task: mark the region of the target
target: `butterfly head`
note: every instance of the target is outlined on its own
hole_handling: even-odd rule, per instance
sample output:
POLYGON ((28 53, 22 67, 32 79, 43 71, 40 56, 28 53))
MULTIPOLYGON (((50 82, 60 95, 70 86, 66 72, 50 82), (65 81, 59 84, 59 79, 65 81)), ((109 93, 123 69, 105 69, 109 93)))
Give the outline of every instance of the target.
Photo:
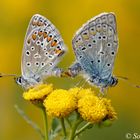
POLYGON ((112 76, 111 78, 110 85, 112 87, 116 86, 118 82, 118 79, 117 78, 112 76))
POLYGON ((21 76, 19 77, 14 78, 16 83, 21 86, 24 84, 22 83, 26 83, 25 82, 21 76))

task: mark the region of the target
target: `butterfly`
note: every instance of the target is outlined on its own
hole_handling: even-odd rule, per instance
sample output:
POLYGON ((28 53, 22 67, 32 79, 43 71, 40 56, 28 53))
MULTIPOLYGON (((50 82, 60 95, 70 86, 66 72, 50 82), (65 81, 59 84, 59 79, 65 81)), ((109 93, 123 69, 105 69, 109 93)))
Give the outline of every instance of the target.
POLYGON ((117 53, 118 47, 118 38, 117 31, 116 18, 114 14, 112 13, 103 13, 95 17, 86 22, 76 33, 72 41, 73 50, 75 54, 76 58, 76 61, 70 66, 68 71, 67 74, 72 77, 74 77, 79 74, 81 73, 84 78, 86 78, 89 83, 100 88, 102 92, 108 87, 110 87, 115 86, 118 82, 118 80, 112 73, 114 65, 114 61, 117 53))
POLYGON ((45 17, 38 14, 35 14, 31 19, 28 26, 24 42, 24 45, 22 53, 22 57, 21 68, 22 76, 16 78, 16 80, 17 84, 21 85, 24 89, 27 89, 36 85, 43 82, 44 79, 50 76, 60 76, 62 70, 61 69, 57 67, 58 62, 59 62, 66 51, 66 47, 62 38, 59 32, 53 24, 47 19, 45 17))

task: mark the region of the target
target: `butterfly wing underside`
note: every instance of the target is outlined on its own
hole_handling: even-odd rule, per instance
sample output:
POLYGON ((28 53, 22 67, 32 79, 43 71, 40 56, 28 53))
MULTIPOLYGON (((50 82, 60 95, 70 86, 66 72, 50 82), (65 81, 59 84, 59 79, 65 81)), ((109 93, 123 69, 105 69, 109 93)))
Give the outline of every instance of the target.
POLYGON ((36 14, 31 18, 27 31, 25 38, 23 50, 22 55, 22 62, 21 66, 22 72, 23 77, 28 78, 39 78, 49 76, 51 75, 51 71, 55 68, 66 50, 62 37, 61 37, 59 32, 56 28, 49 20, 44 17, 40 15, 36 14))
POLYGON ((116 20, 115 15, 112 13, 103 13, 95 17, 90 20, 79 29, 74 37, 72 42, 74 51, 76 56, 76 60, 81 66, 83 70, 89 77, 93 76, 94 77, 100 77, 101 79, 105 79, 109 78, 112 74, 113 66, 114 66, 114 62, 118 47, 118 40, 117 33, 116 20))

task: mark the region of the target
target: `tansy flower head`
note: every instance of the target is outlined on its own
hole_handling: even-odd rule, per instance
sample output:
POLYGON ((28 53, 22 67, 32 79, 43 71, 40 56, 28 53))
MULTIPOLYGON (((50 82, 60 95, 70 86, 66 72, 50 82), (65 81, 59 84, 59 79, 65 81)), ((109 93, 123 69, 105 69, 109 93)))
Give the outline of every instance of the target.
POLYGON ((88 95, 91 95, 95 93, 90 89, 91 88, 86 89, 75 87, 77 88, 72 88, 69 90, 70 94, 76 95, 75 96, 79 101, 79 99, 88 95))
POLYGON ((68 94, 70 93, 66 90, 60 89, 56 89, 58 90, 54 90, 44 101, 44 106, 45 106, 47 111, 49 115, 56 117, 64 117, 68 115, 73 111, 75 110, 77 106, 77 102, 75 96, 72 94, 68 94))
POLYGON ((106 118, 106 119, 113 120, 117 119, 117 113, 116 113, 114 108, 113 108, 111 104, 111 100, 109 100, 105 98, 101 99, 103 100, 105 105, 106 105, 107 111, 108 112, 106 118))
POLYGON ((44 99, 47 95, 53 91, 53 85, 51 84, 46 85, 48 84, 41 84, 36 86, 35 87, 30 89, 27 91, 23 93, 23 98, 26 100, 34 101, 35 100, 40 100, 44 99))
POLYGON ((78 110, 81 115, 83 119, 89 122, 96 123, 100 122, 104 119, 107 114, 108 113, 105 105, 103 101, 104 100, 99 99, 97 96, 93 95, 89 95, 85 96, 80 99, 79 98, 78 105, 78 110))

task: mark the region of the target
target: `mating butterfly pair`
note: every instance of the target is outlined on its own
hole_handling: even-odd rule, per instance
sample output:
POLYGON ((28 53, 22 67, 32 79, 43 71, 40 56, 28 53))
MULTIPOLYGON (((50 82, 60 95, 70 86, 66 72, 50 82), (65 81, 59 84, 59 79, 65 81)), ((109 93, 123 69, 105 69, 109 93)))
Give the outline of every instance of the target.
POLYGON ((16 79, 17 83, 21 85, 23 88, 27 89, 30 87, 34 86, 39 83, 43 82, 43 79, 49 76, 60 76, 64 74, 69 76, 74 77, 80 73, 85 77, 89 83, 98 87, 103 90, 105 88, 116 85, 118 80, 112 74, 114 64, 114 60, 117 52, 118 46, 118 41, 115 15, 112 13, 103 13, 95 17, 90 20, 79 29, 76 33, 72 41, 73 48, 76 57, 76 61, 70 67, 67 72, 63 72, 60 68, 57 67, 58 62, 59 62, 66 51, 66 47, 62 38, 59 32, 53 24, 49 20, 42 16, 37 14, 32 17, 28 27, 25 39, 24 44, 22 55, 22 62, 21 66, 22 76, 16 79))

